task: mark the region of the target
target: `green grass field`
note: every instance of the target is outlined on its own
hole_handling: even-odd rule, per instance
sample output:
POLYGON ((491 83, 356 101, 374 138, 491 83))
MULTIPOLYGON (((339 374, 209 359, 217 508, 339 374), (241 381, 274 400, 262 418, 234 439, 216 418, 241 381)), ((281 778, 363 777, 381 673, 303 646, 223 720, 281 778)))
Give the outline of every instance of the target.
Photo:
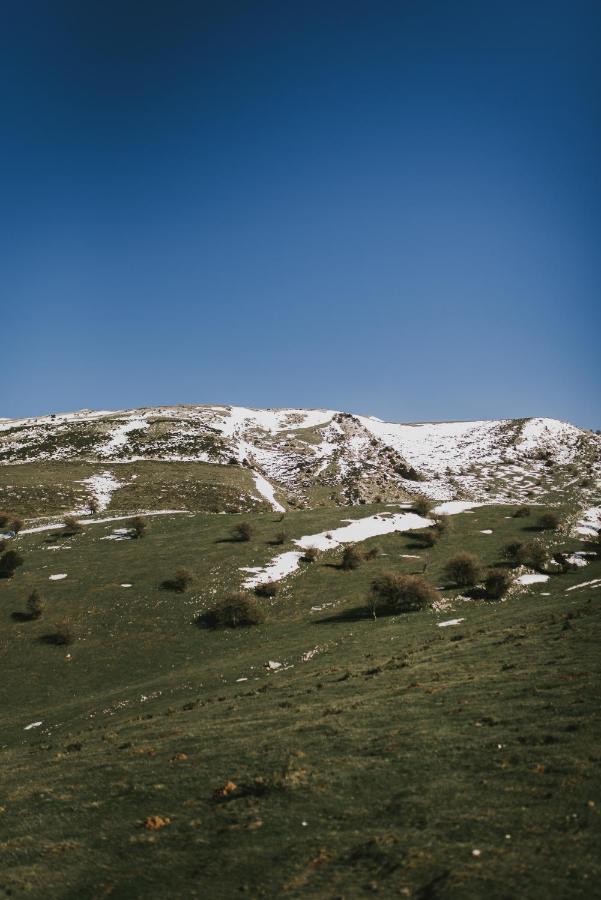
MULTIPOLYGON (((271 544, 283 524, 275 513, 173 515, 149 520, 147 535, 139 540, 101 540, 123 523, 89 525, 75 537, 47 531, 17 539, 26 561, 12 579, 0 581, 3 622, 0 662, 2 794, 0 798, 0 896, 37 898, 258 897, 564 898, 596 896, 599 882, 599 690, 600 588, 576 586, 601 576, 601 561, 514 593, 503 602, 454 600, 458 590, 444 589, 449 609, 369 619, 363 605, 371 579, 384 571, 419 572, 428 556, 428 579, 442 586, 444 562, 465 548, 493 565, 503 544, 515 537, 532 537, 527 520, 510 519, 508 507, 489 506, 452 517, 451 529, 434 548, 424 552, 409 535, 394 534, 369 540, 382 554, 352 572, 339 569, 340 552, 325 554, 282 583, 275 599, 263 601, 269 621, 255 628, 212 632, 198 627, 196 617, 241 580, 240 566, 262 565, 283 548, 271 544), (67 648, 47 642, 56 622, 67 615, 77 626, 78 639, 67 648), (196 574, 191 588, 183 595, 160 587, 182 565, 196 574), (21 621, 31 589, 42 591, 48 605, 40 621, 21 621), (251 542, 228 541, 232 526, 242 520, 255 526, 251 542), (436 623, 457 617, 465 620, 458 626, 439 628, 436 623), (164 827, 150 829, 142 823, 157 815, 164 827), (265 667, 270 660, 283 664, 276 672, 265 667)), ((284 523, 290 538, 334 528, 345 519, 369 515, 385 507, 290 511, 284 523)), ((555 539, 562 549, 583 549, 583 542, 560 536, 555 539)))

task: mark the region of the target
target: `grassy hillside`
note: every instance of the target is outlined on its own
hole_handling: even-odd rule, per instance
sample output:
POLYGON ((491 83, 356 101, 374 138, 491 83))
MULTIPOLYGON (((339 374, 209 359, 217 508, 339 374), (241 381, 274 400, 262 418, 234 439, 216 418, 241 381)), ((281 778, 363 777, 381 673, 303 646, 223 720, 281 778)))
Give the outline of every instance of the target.
MULTIPOLYGON (((276 513, 174 515, 149 520, 147 534, 139 540, 113 540, 119 522, 91 525, 70 538, 57 531, 25 535, 17 540, 26 561, 11 580, 0 580, 3 621, 0 663, 2 797, 0 803, 0 897, 315 897, 399 896, 425 898, 592 897, 601 874, 594 847, 599 821, 599 687, 600 589, 582 583, 601 578, 601 561, 515 592, 502 602, 457 599, 457 589, 445 589, 446 609, 369 619, 363 602, 372 578, 384 571, 420 572, 428 556, 427 578, 443 586, 443 565, 459 549, 471 550, 493 565, 507 540, 532 536, 529 521, 510 518, 507 506, 487 506, 453 517, 450 530, 435 547, 424 552, 410 535, 393 534, 368 540, 382 553, 352 572, 339 569, 340 552, 327 553, 282 583, 276 598, 263 601, 269 621, 254 628, 212 632, 197 626, 197 616, 242 579, 238 567, 262 565, 283 548, 272 543, 283 526, 291 538, 323 531, 385 507, 291 511, 283 524, 276 513), (77 625, 77 640, 67 648, 49 642, 55 623, 66 615, 77 625), (190 590, 181 595, 160 586, 182 565, 196 575, 190 590), (35 587, 48 603, 42 619, 24 622, 27 596, 35 587), (242 520, 253 524, 252 541, 231 542, 231 527, 242 520), (451 618, 465 619, 457 626, 437 627, 451 618)), ((552 540, 565 550, 584 549, 566 530, 552 540)))

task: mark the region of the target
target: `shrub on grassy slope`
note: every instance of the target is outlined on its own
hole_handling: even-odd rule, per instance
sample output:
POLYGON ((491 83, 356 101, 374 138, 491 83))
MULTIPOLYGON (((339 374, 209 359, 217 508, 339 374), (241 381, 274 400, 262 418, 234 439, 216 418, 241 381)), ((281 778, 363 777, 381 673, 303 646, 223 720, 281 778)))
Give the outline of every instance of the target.
POLYGON ((447 562, 444 570, 447 577, 458 586, 463 587, 470 587, 476 584, 480 580, 482 571, 482 565, 479 559, 472 554, 465 552, 461 552, 447 562))
POLYGON ((75 627, 70 619, 66 618, 55 624, 55 630, 51 637, 54 643, 58 645, 69 645, 73 643, 76 637, 75 627))
POLYGON ((555 512, 548 512, 541 515, 538 519, 536 525, 541 530, 556 530, 560 524, 560 518, 555 512))
POLYGON ((147 524, 145 519, 140 516, 135 516, 130 523, 130 529, 133 534, 134 538, 139 538, 143 537, 145 533, 147 528, 147 524))
POLYGON ((43 613, 46 605, 44 598, 40 595, 38 591, 34 589, 29 596, 27 602, 27 608, 30 619, 40 619, 43 613))
POLYGON ((80 522, 73 516, 66 516, 64 519, 64 533, 67 535, 73 535, 82 531, 82 526, 80 522))
POLYGON ((265 622, 265 614, 255 599, 244 591, 240 591, 228 595, 200 618, 201 624, 211 628, 226 628, 247 627, 265 622))
POLYGON ((316 561, 319 556, 319 552, 318 548, 314 547, 309 547, 304 551, 303 558, 302 556, 303 561, 311 563, 316 561))
POLYGON ((378 609, 390 613, 396 613, 414 611, 430 607, 439 596, 434 587, 425 579, 419 576, 398 574, 393 572, 387 572, 373 580, 371 587, 371 595, 368 601, 368 607, 374 618, 378 609))
POLYGON ((424 517, 428 516, 432 510, 433 504, 429 498, 423 496, 419 496, 413 501, 412 506, 413 511, 417 514, 424 517))
POLYGON ((273 582, 266 583, 260 584, 255 587, 255 593, 259 596, 269 598, 276 596, 278 589, 277 583, 273 582))
POLYGON ((506 570, 495 568, 488 571, 485 577, 484 583, 487 596, 491 599, 500 599, 506 593, 510 586, 512 580, 510 575, 506 570))
POLYGON ((244 522, 235 526, 233 530, 233 535, 234 539, 241 542, 245 542, 249 541, 252 537, 253 533, 253 527, 248 523, 244 522))
POLYGON ((8 578, 12 577, 17 568, 22 565, 24 561, 22 555, 16 550, 8 549, 0 558, 0 577, 4 578, 8 578))
POLYGON ((350 544, 345 547, 343 553, 342 560, 340 565, 343 570, 353 570, 359 567, 364 560, 364 554, 356 545, 350 544))
POLYGON ((193 573, 187 568, 179 568, 176 572, 173 578, 165 580, 161 585, 166 589, 182 593, 185 592, 194 579, 193 573))

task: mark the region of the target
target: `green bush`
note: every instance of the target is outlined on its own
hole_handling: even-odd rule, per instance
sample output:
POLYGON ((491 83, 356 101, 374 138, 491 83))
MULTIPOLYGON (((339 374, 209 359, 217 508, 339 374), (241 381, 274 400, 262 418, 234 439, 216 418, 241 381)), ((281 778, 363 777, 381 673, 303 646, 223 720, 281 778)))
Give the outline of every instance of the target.
POLYGON ((17 568, 23 564, 24 560, 21 554, 17 550, 8 549, 0 558, 0 577, 4 578, 8 578, 12 577, 17 568))
POLYGON ((201 617, 201 624, 213 628, 228 628, 247 627, 260 624, 265 621, 265 613, 252 596, 243 591, 238 591, 227 596, 201 617))
POLYGON ((439 594, 427 580, 419 576, 413 575, 405 575, 392 572, 387 572, 373 580, 371 587, 371 596, 368 602, 368 607, 374 616, 379 608, 388 613, 396 613, 414 611, 430 607, 439 598, 439 594))
POLYGON ((495 568, 488 571, 485 576, 484 583, 487 596, 491 599, 500 599, 507 591, 511 585, 512 580, 510 575, 506 570, 495 568))
POLYGON ((451 526, 451 517, 446 514, 442 514, 438 516, 433 528, 438 533, 439 537, 448 532, 451 526))
POLYGON ((276 535, 273 543, 277 545, 282 545, 288 542, 289 538, 288 533, 284 530, 280 530, 276 535))
POLYGON ((482 565, 479 559, 472 554, 465 552, 461 552, 449 560, 445 566, 444 570, 447 577, 458 586, 463 587, 471 587, 478 583, 481 577, 482 571, 482 565))
POLYGON ((530 507, 524 506, 517 509, 513 514, 513 518, 520 518, 529 517, 531 512, 530 507))

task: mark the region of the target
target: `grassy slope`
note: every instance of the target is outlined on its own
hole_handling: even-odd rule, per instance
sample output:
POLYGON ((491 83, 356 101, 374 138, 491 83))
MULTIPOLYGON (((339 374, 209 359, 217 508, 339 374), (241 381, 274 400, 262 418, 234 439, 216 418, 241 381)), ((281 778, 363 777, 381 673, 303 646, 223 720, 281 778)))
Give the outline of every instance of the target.
MULTIPOLYGON (((598 698, 599 590, 585 588, 565 593, 569 586, 601 576, 601 562, 500 602, 456 602, 452 610, 372 620, 353 617, 372 577, 387 568, 413 572, 422 561, 399 558, 400 553, 423 554, 406 535, 374 539, 385 554, 354 572, 341 572, 330 555, 291 578, 271 606, 269 624, 247 631, 212 633, 196 628, 194 618, 215 596, 239 583, 238 566, 263 563, 279 550, 268 543, 282 526, 273 513, 250 516, 257 533, 248 545, 224 541, 237 517, 202 515, 151 520, 146 538, 129 542, 101 541, 113 526, 88 526, 86 533, 67 540, 43 533, 20 538, 27 562, 11 582, 0 582, 0 598, 5 618, 0 660, 3 794, 0 804, 0 896, 69 897, 226 897, 353 897, 365 895, 439 897, 591 896, 600 874, 592 843, 598 822, 598 729, 593 718, 598 698), (83 637, 68 651, 40 640, 63 614, 78 622, 83 637), (34 585, 45 592, 49 609, 42 621, 21 623, 11 619, 34 585), (181 564, 194 569, 198 579, 188 595, 173 594, 158 587, 181 564), (138 825, 152 814, 171 818, 171 824, 156 833, 138 825), (239 786, 228 798, 214 799, 213 791, 230 779, 239 786), (294 667, 270 675, 263 666, 270 658, 294 667), (438 629, 435 622, 464 615, 461 627, 438 629), (48 574, 68 572, 63 582, 49 582, 48 574), (45 723, 40 729, 22 730, 38 718, 45 723), (320 651, 307 662, 301 655, 317 647, 320 651), (333 604, 319 613, 311 606, 333 604)), ((430 552, 429 578, 438 583, 445 559, 459 547, 477 551, 490 563, 527 522, 506 519, 507 509, 490 507, 454 517, 452 531, 430 552)), ((318 532, 378 508, 301 511, 286 516, 290 536, 318 532)))

